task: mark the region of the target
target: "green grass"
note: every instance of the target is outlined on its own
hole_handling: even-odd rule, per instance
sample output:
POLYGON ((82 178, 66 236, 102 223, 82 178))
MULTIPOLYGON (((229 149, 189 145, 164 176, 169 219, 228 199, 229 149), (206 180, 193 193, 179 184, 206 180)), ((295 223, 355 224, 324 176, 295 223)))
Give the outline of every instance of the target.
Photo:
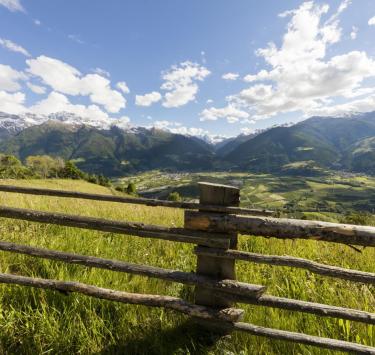
MULTIPOLYGON (((264 354, 328 354, 333 353, 321 349, 262 338, 239 333, 215 341, 211 336, 191 324, 187 317, 170 311, 98 300, 75 294, 67 296, 59 293, 16 286, 2 285, 0 289, 0 353, 9 354, 93 354, 264 354)), ((188 271, 194 271, 196 262, 191 245, 49 225, 5 219, 0 219, 0 234, 2 240, 23 244, 188 271)), ((318 276, 303 270, 237 262, 238 279, 245 282, 267 285, 269 294, 359 309, 373 312, 375 307, 375 288, 369 286, 318 276)), ((104 287, 133 292, 170 295, 193 301, 193 288, 159 280, 50 261, 0 251, 1 272, 54 279, 79 281, 104 287)), ((93 216, 171 226, 183 226, 183 211, 174 209, 5 193, 0 193, 0 204, 10 206, 93 216)), ((348 321, 262 307, 241 305, 246 311, 245 321, 259 325, 352 341, 375 346, 375 327, 348 321)), ((287 241, 240 236, 240 250, 282 255, 288 254, 344 267, 374 272, 375 249, 370 247, 359 253, 348 247, 316 241, 287 241)), ((79 181, 49 180, 9 181, 1 183, 100 193, 114 193, 107 188, 79 181)), ((264 176, 266 191, 261 185, 253 192, 260 200, 275 180, 271 177, 264 176)), ((229 178, 225 175, 216 177, 221 181, 241 178, 237 175, 229 178)), ((250 182, 246 181, 243 188, 252 196, 250 182)), ((335 215, 321 214, 322 218, 336 219, 335 215)), ((285 197, 285 192, 272 193, 285 197)), ((314 186, 318 191, 322 186, 314 186)))

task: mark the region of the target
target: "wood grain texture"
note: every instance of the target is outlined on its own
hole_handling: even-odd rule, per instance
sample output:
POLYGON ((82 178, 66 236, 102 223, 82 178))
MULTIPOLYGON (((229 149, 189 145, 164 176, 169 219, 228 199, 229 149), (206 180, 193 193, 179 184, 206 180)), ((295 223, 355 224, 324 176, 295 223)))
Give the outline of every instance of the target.
POLYGON ((185 227, 192 230, 198 230, 216 232, 238 232, 242 234, 287 239, 309 239, 340 243, 375 247, 375 227, 333 223, 317 221, 313 221, 293 219, 252 216, 230 215, 211 214, 203 212, 189 211, 185 211, 185 227))
MULTIPOLYGON (((200 197, 199 201, 201 205, 212 204, 224 206, 238 206, 239 204, 240 196, 239 189, 234 187, 216 184, 200 182, 199 185, 200 197)), ((235 266, 235 260, 219 258, 214 256, 198 255, 197 258, 196 274, 219 279, 236 279, 235 266)), ((214 292, 210 289, 204 286, 197 286, 195 290, 195 303, 206 306, 226 308, 231 306, 231 302, 226 297, 222 297, 220 293, 214 292)), ((234 249, 237 247, 237 233, 227 233, 226 235, 230 241, 230 247, 234 249)))
POLYGON ((135 304, 153 307, 162 307, 180 312, 191 316, 212 319, 217 318, 226 321, 230 321, 237 320, 244 312, 239 309, 229 309, 217 310, 202 306, 192 304, 179 298, 167 296, 144 294, 131 293, 98 287, 82 283, 69 281, 60 281, 48 279, 35 278, 9 274, 0 273, 0 283, 34 287, 37 288, 54 290, 66 293, 72 292, 79 293, 96 298, 119 302, 129 304, 135 304))

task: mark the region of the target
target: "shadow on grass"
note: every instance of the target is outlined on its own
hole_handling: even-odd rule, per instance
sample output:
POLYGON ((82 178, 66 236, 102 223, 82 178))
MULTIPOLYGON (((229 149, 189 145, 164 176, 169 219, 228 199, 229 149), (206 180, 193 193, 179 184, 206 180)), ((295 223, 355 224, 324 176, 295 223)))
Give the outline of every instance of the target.
POLYGON ((141 355, 145 354, 150 355, 189 354, 208 354, 219 340, 223 338, 223 333, 213 331, 204 326, 198 324, 193 320, 187 320, 178 326, 167 330, 153 329, 145 333, 143 337, 130 340, 121 343, 113 344, 107 348, 101 351, 98 355, 111 355, 124 354, 141 355))

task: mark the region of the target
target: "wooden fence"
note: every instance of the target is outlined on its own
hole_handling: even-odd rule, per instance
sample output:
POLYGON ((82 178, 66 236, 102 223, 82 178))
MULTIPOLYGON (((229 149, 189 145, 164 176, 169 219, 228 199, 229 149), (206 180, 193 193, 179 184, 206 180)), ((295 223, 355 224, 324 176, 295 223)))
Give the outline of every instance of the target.
POLYGON ((237 232, 245 235, 294 239, 309 239, 371 247, 375 247, 375 227, 361 226, 272 217, 272 211, 240 208, 239 189, 234 187, 200 182, 200 203, 162 201, 150 199, 81 193, 66 191, 0 185, 0 191, 27 194, 75 198, 178 208, 185 209, 185 228, 173 228, 151 225, 23 209, 0 206, 0 217, 16 219, 144 237, 196 244, 195 251, 197 258, 196 272, 185 272, 45 249, 0 241, 0 250, 69 263, 145 276, 195 286, 195 300, 194 304, 179 298, 158 295, 140 294, 111 290, 81 283, 35 278, 9 274, 0 274, 0 283, 14 284, 67 292, 75 292, 102 299, 132 304, 138 304, 154 307, 162 307, 184 313, 208 325, 226 332, 239 331, 261 336, 331 349, 364 354, 375 354, 375 348, 364 345, 281 330, 262 327, 240 322, 244 310, 232 307, 236 302, 310 313, 325 317, 333 317, 375 325, 375 313, 268 295, 265 286, 236 281, 235 261, 239 260, 265 264, 301 268, 317 274, 375 286, 375 273, 365 272, 327 265, 304 259, 288 256, 265 255, 237 250, 237 232))

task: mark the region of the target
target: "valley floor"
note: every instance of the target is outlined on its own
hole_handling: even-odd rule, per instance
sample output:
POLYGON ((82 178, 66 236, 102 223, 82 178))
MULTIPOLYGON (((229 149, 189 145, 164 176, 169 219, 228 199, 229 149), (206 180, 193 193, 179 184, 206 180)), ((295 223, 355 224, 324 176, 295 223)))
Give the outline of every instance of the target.
POLYGON ((198 181, 205 181, 232 185, 241 188, 241 205, 245 207, 260 208, 267 208, 279 211, 286 214, 300 217, 304 215, 310 219, 334 220, 344 213, 349 213, 353 211, 369 213, 375 213, 375 178, 363 175, 355 175, 342 172, 333 172, 327 171, 324 175, 312 177, 264 174, 218 172, 202 173, 167 173, 160 171, 149 172, 117 180, 116 184, 126 184, 131 181, 135 183, 140 194, 147 197, 166 199, 171 192, 177 192, 185 199, 199 199, 198 181))
MULTIPOLYGON (((97 300, 74 294, 67 296, 59 293, 6 285, 0 285, 0 353, 16 354, 89 354, 283 354, 332 354, 325 350, 237 333, 216 342, 189 323, 186 317, 169 311, 97 300)), ((330 176, 325 179, 309 178, 302 179, 264 175, 216 173, 212 174, 177 174, 173 176, 158 172, 136 176, 131 179, 145 195, 164 197, 163 190, 178 191, 186 198, 194 199, 197 195, 196 180, 212 180, 241 186, 242 204, 246 206, 278 208, 284 213, 304 213, 309 217, 336 220, 341 218, 338 208, 371 211, 375 204, 375 179, 364 177, 350 177, 330 176), (317 212, 306 212, 323 203, 317 212)), ((58 226, 2 219, 0 225, 1 240, 22 244, 186 271, 194 271, 196 261, 190 245, 58 226)), ((274 295, 359 309, 373 312, 375 308, 375 287, 319 276, 303 270, 238 262, 237 271, 239 280, 268 286, 268 292, 274 295)), ((0 272, 55 279, 80 281, 104 287, 133 292, 171 295, 193 300, 193 288, 143 277, 70 265, 0 251, 0 272)), ((183 210, 113 203, 5 193, 0 192, 0 205, 102 217, 118 220, 140 222, 170 226, 183 226, 183 210)), ((342 320, 249 305, 245 307, 245 321, 259 325, 352 341, 375 346, 375 327, 342 320)), ((366 271, 374 272, 375 248, 366 248, 360 253, 346 246, 312 241, 292 241, 240 236, 240 250, 270 254, 298 256, 329 264, 366 271)), ((62 189, 98 193, 117 193, 110 189, 81 181, 59 180, 2 180, 2 184, 62 189)), ((375 225, 373 215, 369 214, 367 220, 375 225)))

